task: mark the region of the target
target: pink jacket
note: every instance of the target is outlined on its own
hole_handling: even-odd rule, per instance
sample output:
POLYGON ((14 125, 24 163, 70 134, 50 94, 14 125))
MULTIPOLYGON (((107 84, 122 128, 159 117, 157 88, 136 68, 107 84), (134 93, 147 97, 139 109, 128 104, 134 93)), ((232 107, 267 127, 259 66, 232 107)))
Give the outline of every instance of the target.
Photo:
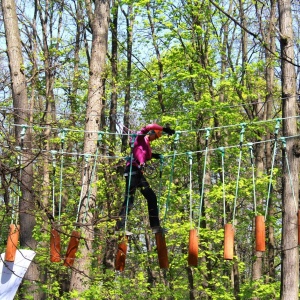
MULTIPOLYGON (((138 132, 136 137, 135 140, 133 150, 133 159, 134 157, 133 165, 137 166, 144 163, 152 158, 152 152, 149 141, 146 137, 146 135, 149 131, 154 130, 163 130, 163 127, 159 125, 154 123, 155 124, 150 124, 144 127, 138 132)), ((129 161, 129 163, 127 165, 131 163, 129 161)))

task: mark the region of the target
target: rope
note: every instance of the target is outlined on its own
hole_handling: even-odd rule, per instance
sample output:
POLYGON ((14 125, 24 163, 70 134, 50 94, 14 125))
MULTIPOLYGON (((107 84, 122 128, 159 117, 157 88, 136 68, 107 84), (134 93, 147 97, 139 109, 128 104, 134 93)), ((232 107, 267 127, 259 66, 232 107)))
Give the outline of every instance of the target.
MULTIPOLYGON (((158 205, 160 202, 161 193, 162 187, 162 174, 164 162, 164 158, 163 155, 160 155, 160 163, 159 178, 159 183, 158 198, 158 205)), ((158 212, 159 210, 159 204, 158 206, 158 212)))
POLYGON ((61 161, 60 168, 60 180, 59 197, 59 209, 58 218, 60 224, 61 215, 62 199, 62 182, 63 170, 64 158, 63 154, 64 150, 64 146, 66 130, 64 128, 61 132, 61 158, 60 163, 61 161))
POLYGON ((129 201, 130 193, 131 178, 132 174, 132 170, 133 152, 134 145, 136 138, 137 134, 132 134, 131 136, 131 140, 130 144, 131 148, 130 161, 130 166, 128 182, 127 193, 126 209, 125 216, 125 222, 124 231, 124 235, 126 235, 127 228, 128 212, 129 201))
MULTIPOLYGON (((80 212, 81 206, 83 199, 84 182, 85 182, 87 175, 88 164, 90 156, 91 155, 86 154, 85 157, 85 162, 83 178, 82 177, 81 191, 79 201, 77 212, 76 219, 76 223, 78 223, 80 212)), ((83 218, 82 221, 83 223, 83 218)))
POLYGON ((238 164, 238 171, 236 183, 235 196, 234 202, 233 219, 233 227, 235 223, 235 221, 236 210, 237 204, 238 191, 239 185, 240 171, 241 167, 242 153, 242 147, 244 138, 245 128, 246 124, 244 123, 241 124, 242 128, 240 134, 240 148, 238 164))
POLYGON ((205 148, 204 165, 203 169, 202 184, 201 191, 200 202, 199 211, 198 228, 198 232, 200 229, 200 225, 202 214, 202 210, 204 195, 204 187, 205 183, 206 167, 207 163, 208 149, 208 141, 210 134, 210 128, 207 128, 206 131, 205 148))
MULTIPOLYGON (((12 216, 11 224, 13 224, 15 218, 15 223, 17 226, 18 222, 18 213, 16 213, 15 207, 18 206, 19 206, 20 201, 21 189, 21 185, 22 167, 22 157, 21 152, 20 152, 17 157, 17 163, 19 166, 19 178, 18 182, 17 199, 16 204, 14 201, 13 205, 12 216)), ((21 149, 22 148, 17 146, 16 149, 20 151, 21 149)))
POLYGON ((194 228, 193 227, 193 217, 192 210, 193 212, 192 205, 192 162, 193 158, 192 157, 191 152, 187 152, 187 153, 189 160, 189 195, 190 211, 190 217, 189 215, 190 221, 190 229, 194 228))
POLYGON ((174 142, 174 149, 172 163, 171 169, 169 182, 168 189, 168 194, 166 203, 166 207, 165 211, 164 220, 165 222, 166 219, 170 197, 171 185, 173 181, 174 168, 176 155, 177 147, 179 140, 179 132, 176 131, 175 133, 174 142))
POLYGON ((281 139, 283 146, 283 155, 284 155, 286 159, 286 163, 288 171, 290 184, 291 190, 293 195, 293 199, 295 204, 295 208, 297 211, 298 207, 298 206, 295 195, 294 188, 292 181, 292 176, 290 170, 288 157, 286 151, 286 142, 285 138, 282 137, 281 139))
POLYGON ((94 162, 90 179, 88 183, 88 188, 87 199, 86 203, 85 210, 84 222, 86 222, 87 215, 89 203, 91 192, 91 184, 93 181, 93 180, 96 170, 97 161, 100 144, 100 143, 102 140, 103 132, 99 132, 98 134, 98 138, 96 151, 94 159, 94 162))
POLYGON ((51 151, 52 157, 52 188, 52 211, 53 219, 55 216, 55 182, 56 166, 56 159, 55 154, 56 156, 57 151, 53 150, 51 151))
POLYGON ((257 214, 257 207, 256 192, 255 175, 254 160, 253 149, 253 145, 252 143, 248 143, 249 150, 250 154, 250 158, 252 170, 252 179, 253 193, 254 209, 255 217, 257 214))
POLYGON ((277 151, 278 133, 280 126, 280 119, 277 119, 277 123, 276 123, 274 135, 275 135, 274 142, 273 154, 272 159, 271 169, 270 174, 270 178, 269 182, 267 199, 266 204, 265 219, 265 221, 267 216, 268 210, 269 202, 271 191, 272 184, 273 172, 275 161, 275 159, 277 151))
POLYGON ((226 224, 226 210, 225 193, 225 179, 224 172, 225 174, 224 167, 224 160, 225 152, 223 147, 219 148, 219 149, 221 152, 221 157, 222 173, 222 188, 223 204, 223 212, 224 224, 226 224))

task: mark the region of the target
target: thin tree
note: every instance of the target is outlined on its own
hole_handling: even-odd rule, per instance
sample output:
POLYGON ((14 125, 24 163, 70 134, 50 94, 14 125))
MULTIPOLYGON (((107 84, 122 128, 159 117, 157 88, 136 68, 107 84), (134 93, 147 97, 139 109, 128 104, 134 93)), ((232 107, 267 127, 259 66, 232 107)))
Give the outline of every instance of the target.
MULTIPOLYGON (((7 50, 10 72, 14 114, 15 130, 16 144, 21 146, 20 156, 21 162, 20 167, 22 171, 20 171, 21 176, 18 178, 21 194, 19 206, 20 232, 20 246, 35 249, 37 244, 32 235, 33 230, 36 223, 34 211, 35 205, 32 194, 33 178, 33 167, 30 155, 31 137, 30 130, 26 130, 26 124, 30 118, 27 92, 26 80, 23 68, 23 62, 21 41, 16 10, 16 5, 14 0, 2 0, 2 6, 5 29, 5 34, 7 46, 7 50)), ((31 284, 27 286, 26 295, 31 294, 34 299, 40 299, 35 282, 40 278, 38 269, 36 263, 31 263, 27 272, 23 279, 31 280, 31 284)))

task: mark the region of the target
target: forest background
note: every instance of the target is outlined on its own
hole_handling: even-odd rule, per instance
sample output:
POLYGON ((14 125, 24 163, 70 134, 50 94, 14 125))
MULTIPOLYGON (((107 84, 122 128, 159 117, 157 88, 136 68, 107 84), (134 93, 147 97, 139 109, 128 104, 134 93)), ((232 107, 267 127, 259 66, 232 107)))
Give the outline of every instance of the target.
POLYGON ((5 252, 9 223, 20 224, 20 248, 34 249, 36 256, 25 277, 15 299, 298 299, 299 270, 298 229, 297 222, 298 200, 299 148, 298 144, 299 52, 299 1, 198 0, 164 1, 47 0, 43 1, 2 0, 0 61, 1 67, 0 88, 1 146, 1 222, 0 251, 5 252), (115 272, 115 260, 118 238, 114 231, 115 222, 125 193, 123 170, 130 151, 130 136, 142 127, 153 122, 176 129, 175 136, 164 136, 153 143, 154 152, 163 154, 163 159, 150 162, 145 172, 158 197, 162 225, 169 230, 165 236, 168 251, 169 269, 160 269, 154 235, 150 231, 145 200, 137 193, 133 210, 127 219, 127 229, 134 233, 129 239, 125 271, 115 272), (224 226, 227 222, 233 224, 235 232, 233 260, 223 260, 224 226), (81 236, 74 264, 70 268, 63 265, 64 256, 73 230, 80 232, 81 236), (265 216, 266 234, 266 251, 256 251, 254 218, 259 215, 265 216), (197 228, 199 240, 198 267, 187 264, 189 231, 197 228), (61 239, 61 262, 50 262, 50 228, 57 228, 61 239))

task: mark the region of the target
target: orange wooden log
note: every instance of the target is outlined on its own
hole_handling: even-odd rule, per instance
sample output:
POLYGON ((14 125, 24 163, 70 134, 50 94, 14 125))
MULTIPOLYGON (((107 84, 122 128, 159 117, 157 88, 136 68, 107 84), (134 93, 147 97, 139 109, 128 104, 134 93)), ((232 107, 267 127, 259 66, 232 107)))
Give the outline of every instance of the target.
POLYGON ((158 256, 160 268, 165 269, 169 268, 168 256, 167 249, 166 245, 165 236, 162 232, 157 232, 156 234, 155 232, 156 243, 158 254, 158 256))
POLYGON ((12 262, 14 262, 16 254, 17 247, 18 245, 20 229, 20 225, 10 224, 9 229, 9 235, 8 235, 6 251, 5 256, 5 261, 12 262))
POLYGON ((80 239, 80 232, 74 230, 71 235, 71 236, 68 247, 66 252, 66 256, 64 262, 64 266, 66 266, 70 267, 73 265, 78 247, 80 239))
POLYGON ((188 261, 188 265, 190 266, 194 266, 196 267, 198 263, 198 239, 197 230, 195 229, 191 229, 189 232, 189 244, 188 261))
POLYGON ((233 259, 234 247, 234 230, 232 224, 225 224, 224 233, 224 259, 228 260, 232 260, 233 259))
POLYGON ((61 242, 59 232, 54 228, 52 228, 50 234, 50 261, 53 262, 60 262, 61 258, 60 256, 61 246, 61 242))
POLYGON ((300 210, 298 210, 298 245, 300 245, 300 210))
POLYGON ((256 251, 259 251, 264 252, 266 247, 265 244, 265 227, 264 216, 256 216, 255 219, 255 228, 256 246, 256 251))
POLYGON ((124 271, 125 267, 126 256, 127 252, 127 244, 128 240, 127 236, 125 236, 118 245, 118 248, 115 261, 115 268, 116 270, 121 272, 124 271))

